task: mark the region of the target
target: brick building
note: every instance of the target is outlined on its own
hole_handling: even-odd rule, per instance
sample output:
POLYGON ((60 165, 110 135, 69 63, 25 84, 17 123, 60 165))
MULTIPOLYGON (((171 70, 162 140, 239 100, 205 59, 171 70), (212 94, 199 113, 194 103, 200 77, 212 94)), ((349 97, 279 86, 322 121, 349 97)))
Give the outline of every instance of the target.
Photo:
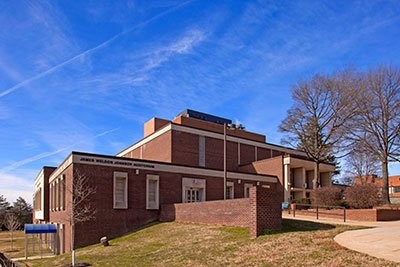
MULTIPOLYGON (((400 202, 400 175, 395 175, 397 176, 389 176, 389 198, 390 196, 392 202, 400 202)), ((369 176, 359 177, 355 177, 354 182, 355 185, 360 184, 374 184, 382 188, 383 186, 383 180, 382 178, 377 176, 378 175, 367 175, 369 176)))
MULTIPOLYGON (((76 152, 72 152, 58 168, 44 167, 35 180, 34 219, 36 223, 48 222, 57 224, 59 244, 58 252, 62 253, 70 249, 71 238, 68 217, 71 211, 71 189, 78 174, 88 178, 89 185, 97 190, 90 200, 97 210, 94 220, 76 225, 76 236, 80 237, 76 242, 76 247, 96 243, 101 236, 116 237, 133 230, 149 222, 160 219, 160 207, 168 204, 217 200, 250 197, 251 187, 261 187, 268 191, 273 192, 274 204, 291 199, 308 197, 311 190, 317 186, 331 186, 331 174, 335 169, 333 165, 320 164, 321 181, 312 181, 314 165, 302 152, 266 142, 266 136, 246 131, 241 127, 233 127, 230 120, 186 109, 171 121, 157 118, 153 118, 144 124, 144 138, 114 156, 76 152)), ((277 222, 280 222, 281 214, 276 212, 277 222)))

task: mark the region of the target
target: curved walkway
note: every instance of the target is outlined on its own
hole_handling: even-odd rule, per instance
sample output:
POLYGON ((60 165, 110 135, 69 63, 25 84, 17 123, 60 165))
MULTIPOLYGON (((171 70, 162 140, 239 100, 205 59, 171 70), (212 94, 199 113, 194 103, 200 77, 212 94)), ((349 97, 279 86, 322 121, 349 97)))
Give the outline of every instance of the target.
POLYGON ((375 228, 347 231, 337 235, 334 239, 337 243, 349 249, 370 255, 379 258, 381 258, 395 262, 400 263, 400 221, 380 222, 370 222, 350 221, 345 223, 342 221, 330 219, 325 219, 325 218, 317 220, 315 218, 304 216, 297 216, 294 218, 292 216, 283 214, 283 218, 293 219, 306 220, 323 223, 336 224, 355 225, 366 226, 375 228))
POLYGON ((341 245, 349 249, 353 250, 373 256, 379 258, 381 258, 400 263, 400 222, 397 222, 399 226, 395 227, 387 227, 383 226, 375 228, 359 230, 347 231, 340 234, 335 237, 334 240, 341 245))

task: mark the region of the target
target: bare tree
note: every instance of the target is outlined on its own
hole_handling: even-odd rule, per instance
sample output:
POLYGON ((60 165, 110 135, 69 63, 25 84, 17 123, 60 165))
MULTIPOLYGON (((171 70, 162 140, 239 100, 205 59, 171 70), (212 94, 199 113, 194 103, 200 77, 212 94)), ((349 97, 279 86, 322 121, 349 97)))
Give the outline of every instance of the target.
POLYGON ((381 172, 379 171, 380 165, 379 158, 376 157, 376 155, 365 149, 360 143, 356 143, 352 150, 346 158, 347 175, 353 178, 357 176, 361 183, 361 184, 365 184, 367 181, 367 177, 371 175, 376 175, 381 172))
POLYGON ((349 70, 344 71, 330 76, 315 75, 311 80, 300 82, 292 88, 292 92, 293 106, 289 109, 286 117, 279 126, 280 131, 287 134, 282 141, 283 143, 297 148, 306 153, 309 158, 315 162, 313 185, 315 189, 320 183, 320 176, 319 169, 320 163, 325 162, 333 163, 335 160, 335 153, 338 150, 343 150, 342 144, 343 140, 343 126, 348 119, 353 115, 352 108, 352 92, 351 88, 355 86, 357 77, 353 71, 349 70))
POLYGON ((76 259, 75 254, 75 228, 76 224, 88 221, 94 218, 96 211, 91 202, 91 197, 95 194, 96 190, 90 183, 89 178, 75 169, 71 187, 65 187, 66 192, 73 196, 69 201, 67 201, 71 211, 67 213, 67 221, 69 222, 71 229, 71 240, 72 262, 72 266, 75 266, 76 259))
POLYGON ((14 239, 13 238, 13 234, 21 225, 19 221, 19 219, 14 213, 10 212, 6 214, 5 219, 5 224, 8 230, 10 231, 11 235, 10 234, 11 242, 11 251, 14 251, 13 244, 14 239))
POLYGON ((368 151, 381 161, 383 184, 383 190, 382 194, 384 203, 390 203, 388 183, 388 163, 391 161, 400 161, 400 70, 391 66, 383 66, 370 71, 364 77, 362 86, 360 87, 358 96, 354 99, 357 106, 357 115, 350 121, 348 135, 350 140, 358 142, 368 151))

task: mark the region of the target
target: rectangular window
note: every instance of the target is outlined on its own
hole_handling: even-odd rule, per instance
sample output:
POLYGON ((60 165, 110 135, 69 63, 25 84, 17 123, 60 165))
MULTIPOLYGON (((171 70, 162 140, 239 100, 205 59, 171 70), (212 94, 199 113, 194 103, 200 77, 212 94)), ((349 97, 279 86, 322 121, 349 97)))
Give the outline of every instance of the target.
POLYGON ((195 202, 201 202, 206 200, 206 180, 204 179, 182 178, 182 202, 186 203, 195 202))
POLYGON ((393 192, 394 190, 394 193, 400 193, 400 186, 396 186, 392 188, 394 188, 393 192))
POLYGON ((55 211, 55 182, 52 183, 51 191, 52 197, 51 195, 52 205, 52 211, 55 211))
POLYGON ((197 202, 201 202, 202 200, 203 189, 197 188, 187 188, 185 191, 185 201, 186 203, 197 202))
POLYGON ((55 207, 57 211, 59 210, 60 206, 60 184, 59 179, 57 179, 55 185, 55 196, 56 200, 55 201, 56 207, 55 207))
POLYGON ((34 199, 34 210, 36 211, 40 211, 42 210, 41 203, 41 196, 42 198, 41 193, 42 189, 40 187, 39 190, 35 192, 34 199))
POLYGON ((53 207, 52 194, 53 196, 52 191, 52 185, 50 182, 49 189, 49 207, 52 212, 53 207))
POLYGON ((253 184, 245 183, 244 186, 244 196, 245 198, 249 198, 250 196, 250 188, 253 187, 253 184))
POLYGON ((113 204, 113 208, 116 209, 127 209, 128 207, 128 174, 123 172, 114 172, 114 181, 113 204))
POLYGON ((146 208, 149 209, 159 209, 159 176, 155 175, 147 175, 146 182, 146 208))
POLYGON ((62 175, 60 181, 60 210, 65 210, 65 175, 62 175))
POLYGON ((226 195, 226 199, 233 199, 234 197, 234 183, 232 182, 227 182, 226 195))

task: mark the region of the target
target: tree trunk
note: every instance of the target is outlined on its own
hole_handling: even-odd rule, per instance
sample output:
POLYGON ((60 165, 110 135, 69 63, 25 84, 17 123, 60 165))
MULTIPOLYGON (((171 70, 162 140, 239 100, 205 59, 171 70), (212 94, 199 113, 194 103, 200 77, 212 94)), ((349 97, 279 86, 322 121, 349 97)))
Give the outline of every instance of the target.
POLYGON ((13 230, 11 230, 11 252, 13 252, 14 251, 13 246, 13 230))
POLYGON ((387 160, 383 160, 382 163, 382 177, 383 181, 382 196, 382 200, 383 204, 390 204, 389 190, 388 181, 389 180, 388 176, 388 164, 387 160))
POLYGON ((75 266, 75 251, 74 247, 75 245, 74 246, 75 241, 74 243, 75 231, 75 226, 73 222, 71 225, 71 256, 72 266, 75 266))
POLYGON ((319 162, 315 162, 314 171, 313 185, 313 189, 315 189, 319 187, 320 183, 320 171, 319 171, 320 169, 319 162))

